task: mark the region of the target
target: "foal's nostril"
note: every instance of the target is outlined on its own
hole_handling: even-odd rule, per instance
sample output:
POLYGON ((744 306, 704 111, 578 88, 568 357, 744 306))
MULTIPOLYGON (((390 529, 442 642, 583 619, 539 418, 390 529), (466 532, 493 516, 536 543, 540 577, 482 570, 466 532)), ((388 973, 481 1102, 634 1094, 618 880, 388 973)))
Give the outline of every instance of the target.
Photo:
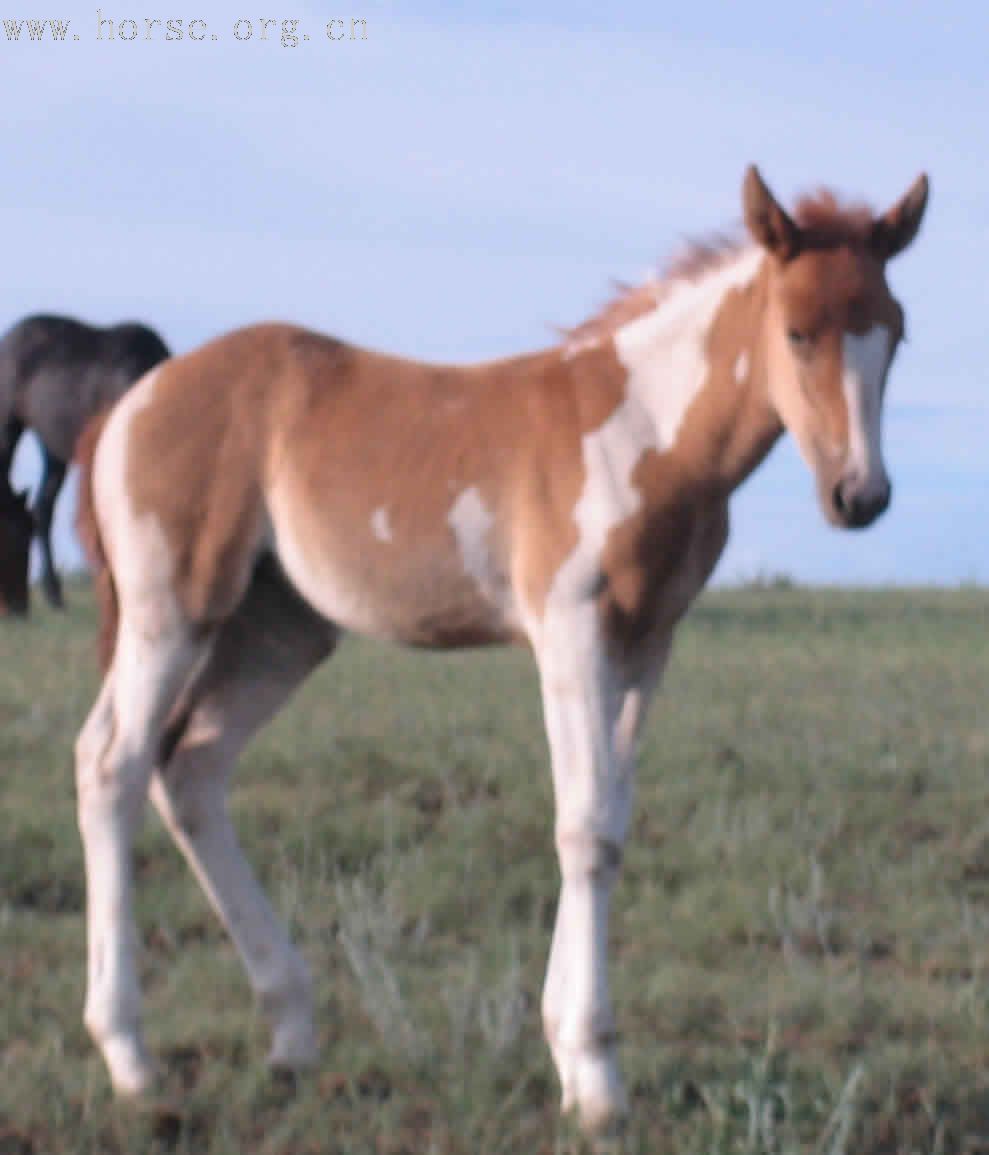
POLYGON ((852 528, 861 528, 869 525, 888 508, 891 500, 891 485, 887 482, 882 489, 868 495, 858 490, 855 481, 845 478, 834 487, 832 495, 833 508, 845 526, 852 528))

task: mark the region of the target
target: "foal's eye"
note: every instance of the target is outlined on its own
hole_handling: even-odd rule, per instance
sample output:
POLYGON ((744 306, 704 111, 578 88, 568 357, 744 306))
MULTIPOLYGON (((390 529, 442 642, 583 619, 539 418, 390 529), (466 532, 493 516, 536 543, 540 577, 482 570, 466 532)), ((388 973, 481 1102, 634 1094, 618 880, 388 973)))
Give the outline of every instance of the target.
POLYGON ((809 352, 813 343, 811 334, 806 331, 791 327, 787 331, 787 337, 788 341, 795 352, 800 354, 805 355, 809 352))

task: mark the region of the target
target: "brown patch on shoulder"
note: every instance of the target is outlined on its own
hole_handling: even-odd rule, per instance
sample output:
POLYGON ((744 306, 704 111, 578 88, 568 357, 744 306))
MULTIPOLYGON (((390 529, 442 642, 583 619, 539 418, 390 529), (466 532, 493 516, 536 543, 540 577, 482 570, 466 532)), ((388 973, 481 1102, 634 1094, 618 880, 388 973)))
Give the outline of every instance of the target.
POLYGON ((764 391, 746 384, 765 378, 766 350, 757 341, 754 320, 764 308, 768 275, 765 269, 753 283, 729 292, 712 324, 706 346, 710 369, 708 378, 686 413, 674 445, 663 452, 646 451, 633 472, 632 483, 643 497, 641 510, 610 533, 602 561, 607 583, 600 600, 608 632, 627 651, 656 631, 673 627, 710 576, 727 540, 729 495, 742 478, 762 460, 783 431, 764 391), (745 382, 737 381, 734 368, 743 351, 748 362, 745 382))
POLYGON ((548 366, 542 386, 529 401, 530 421, 538 433, 533 436, 533 447, 516 494, 514 516, 520 528, 516 554, 516 583, 530 611, 541 617, 548 593, 558 570, 576 548, 579 536, 574 512, 587 478, 582 445, 585 436, 602 426, 626 398, 627 371, 618 358, 612 341, 581 351, 571 359, 560 358, 548 366))

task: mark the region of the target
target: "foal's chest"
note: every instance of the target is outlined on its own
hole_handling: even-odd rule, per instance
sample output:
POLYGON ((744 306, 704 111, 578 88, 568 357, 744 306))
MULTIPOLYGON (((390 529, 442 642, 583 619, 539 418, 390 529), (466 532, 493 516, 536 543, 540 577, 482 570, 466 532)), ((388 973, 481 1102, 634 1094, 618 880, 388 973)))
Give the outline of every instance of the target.
POLYGON ((724 500, 699 504, 672 500, 666 507, 646 511, 614 528, 601 561, 601 603, 608 632, 627 645, 674 626, 704 586, 723 550, 728 534, 728 509, 724 500))

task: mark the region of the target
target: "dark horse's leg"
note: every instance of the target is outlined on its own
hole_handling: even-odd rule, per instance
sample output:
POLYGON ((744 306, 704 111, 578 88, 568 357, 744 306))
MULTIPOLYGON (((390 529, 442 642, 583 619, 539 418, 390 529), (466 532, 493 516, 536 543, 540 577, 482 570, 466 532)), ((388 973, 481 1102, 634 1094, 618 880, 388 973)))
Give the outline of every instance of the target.
POLYGON ((51 546, 50 534, 55 504, 67 471, 66 463, 50 454, 46 447, 42 446, 42 477, 33 512, 35 517, 36 531, 42 555, 42 587, 50 604, 57 609, 64 605, 60 580, 55 570, 51 546))
POLYGON ((16 416, 10 416, 0 431, 0 473, 10 486, 10 472, 15 452, 24 429, 23 423, 16 416))

